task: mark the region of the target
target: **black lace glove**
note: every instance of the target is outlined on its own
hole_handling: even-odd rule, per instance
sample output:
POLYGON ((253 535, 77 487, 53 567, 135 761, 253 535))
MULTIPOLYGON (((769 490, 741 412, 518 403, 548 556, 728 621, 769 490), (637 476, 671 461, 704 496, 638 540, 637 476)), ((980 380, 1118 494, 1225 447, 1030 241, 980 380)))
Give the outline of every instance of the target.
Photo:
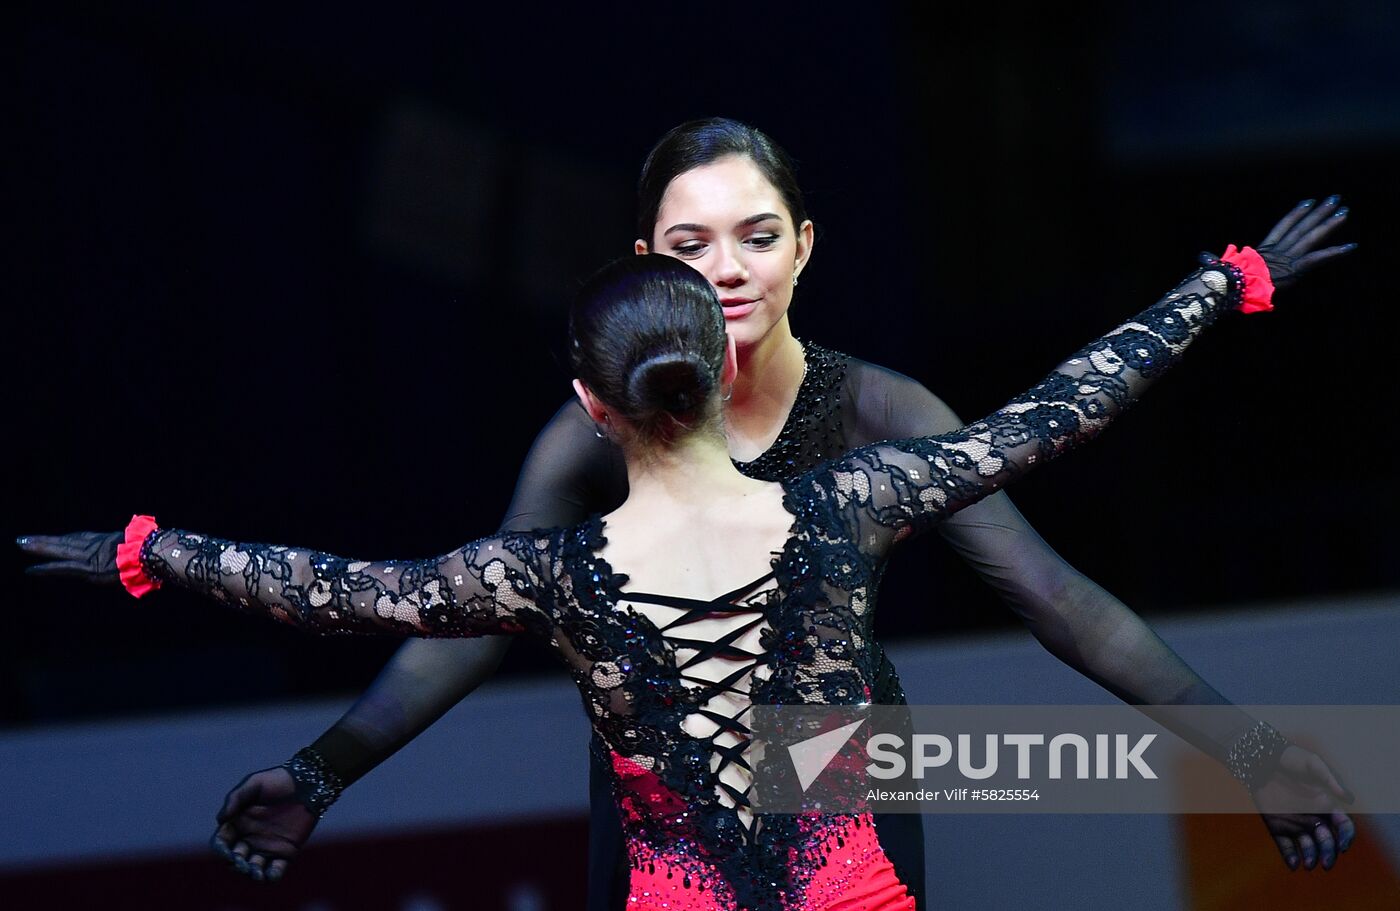
POLYGON ((124 532, 81 532, 52 536, 31 535, 17 538, 16 544, 25 554, 43 561, 26 567, 25 572, 30 575, 54 578, 64 577, 80 579, 92 584, 114 585, 121 583, 117 564, 117 546, 124 541, 124 532))
POLYGON ((1355 243, 1316 249, 1347 217, 1349 209, 1340 205, 1340 197, 1332 194, 1317 206, 1312 198, 1299 203, 1291 212, 1278 222, 1256 249, 1267 265, 1276 289, 1283 289, 1290 286, 1308 270, 1356 248, 1355 243))

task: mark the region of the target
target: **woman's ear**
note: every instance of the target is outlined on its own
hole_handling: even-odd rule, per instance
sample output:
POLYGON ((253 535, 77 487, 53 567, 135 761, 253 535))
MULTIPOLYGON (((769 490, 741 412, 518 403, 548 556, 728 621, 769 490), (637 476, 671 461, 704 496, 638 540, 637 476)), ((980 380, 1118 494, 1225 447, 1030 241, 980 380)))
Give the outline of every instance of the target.
POLYGON ((649 247, 647 241, 640 239, 634 240, 634 253, 637 255, 645 255, 649 253, 649 247))
POLYGON ((738 373, 737 348, 734 335, 726 333, 726 347, 725 358, 721 374, 721 389, 727 389, 732 386, 737 378, 738 373))
POLYGON ((576 378, 572 382, 572 386, 585 411, 594 422, 599 425, 604 425, 608 423, 607 409, 580 380, 576 378))
POLYGON ((813 222, 807 218, 798 228, 797 232, 796 255, 794 267, 794 278, 801 274, 810 258, 815 242, 815 231, 813 222))

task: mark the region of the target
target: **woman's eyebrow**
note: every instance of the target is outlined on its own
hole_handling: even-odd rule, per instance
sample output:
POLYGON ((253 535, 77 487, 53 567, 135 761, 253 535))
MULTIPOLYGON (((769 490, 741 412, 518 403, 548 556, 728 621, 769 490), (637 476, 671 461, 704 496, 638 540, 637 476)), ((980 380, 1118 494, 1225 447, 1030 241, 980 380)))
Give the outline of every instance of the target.
MULTIPOLYGON (((708 226, 695 223, 680 223, 670 227, 663 232, 663 236, 680 231, 695 233, 703 233, 711 230, 708 226)), ((747 227, 764 221, 778 219, 782 217, 776 213, 766 212, 750 216, 737 223, 736 227, 747 227)))
POLYGON ((708 226, 694 223, 680 223, 670 227, 663 233, 666 235, 680 231, 696 233, 703 233, 709 231, 708 226))

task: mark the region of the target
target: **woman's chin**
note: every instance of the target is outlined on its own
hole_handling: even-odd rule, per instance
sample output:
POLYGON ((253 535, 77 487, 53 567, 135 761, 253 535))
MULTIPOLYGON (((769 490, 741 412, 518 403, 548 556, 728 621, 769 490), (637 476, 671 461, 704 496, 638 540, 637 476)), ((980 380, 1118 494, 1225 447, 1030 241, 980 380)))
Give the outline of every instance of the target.
POLYGON ((781 318, 774 320, 768 315, 759 311, 739 319, 727 320, 726 325, 726 332, 734 339, 736 347, 741 354, 747 349, 751 349, 766 342, 772 342, 784 337, 790 336, 790 331, 786 330, 786 320, 781 318))

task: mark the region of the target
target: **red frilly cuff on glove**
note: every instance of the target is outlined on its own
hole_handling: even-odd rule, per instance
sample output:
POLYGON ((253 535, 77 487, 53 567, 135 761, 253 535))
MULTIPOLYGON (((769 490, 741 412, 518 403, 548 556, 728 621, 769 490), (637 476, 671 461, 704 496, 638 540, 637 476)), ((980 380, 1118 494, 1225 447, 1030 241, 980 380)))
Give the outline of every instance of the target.
POLYGON ((1241 313, 1265 312, 1274 309, 1271 300, 1275 289, 1266 263, 1256 250, 1247 246, 1238 250, 1234 244, 1230 244, 1219 259, 1237 268, 1243 280, 1241 302, 1238 308, 1241 313))
POLYGON ((134 515, 125 530, 124 542, 118 544, 116 562, 122 584, 133 596, 139 598, 160 587, 160 582, 150 577, 145 571, 140 562, 140 551, 147 537, 159 527, 153 517, 145 515, 134 515))

